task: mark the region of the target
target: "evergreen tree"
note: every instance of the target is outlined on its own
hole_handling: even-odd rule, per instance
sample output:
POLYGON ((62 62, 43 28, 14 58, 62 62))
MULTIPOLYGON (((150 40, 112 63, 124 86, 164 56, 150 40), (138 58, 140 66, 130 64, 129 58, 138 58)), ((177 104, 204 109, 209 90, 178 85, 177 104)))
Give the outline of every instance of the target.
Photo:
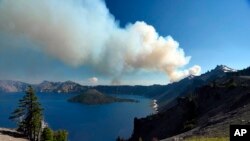
POLYGON ((42 129, 42 109, 40 103, 39 103, 34 91, 31 86, 29 86, 26 92, 26 93, 20 101, 19 99, 19 104, 17 109, 13 112, 9 118, 17 122, 18 128, 18 130, 22 132, 26 135, 27 135, 30 140, 33 141, 38 141, 40 140, 40 136, 42 129))
POLYGON ((65 130, 57 130, 59 131, 55 131, 54 134, 54 141, 67 141, 68 132, 65 130))
POLYGON ((45 127, 41 136, 41 141, 67 141, 67 137, 68 135, 67 131, 63 130, 54 131, 51 129, 47 127, 46 128, 45 127))
POLYGON ((54 134, 53 136, 53 132, 50 128, 46 127, 47 128, 44 128, 41 139, 43 141, 54 141, 53 138, 54 134))

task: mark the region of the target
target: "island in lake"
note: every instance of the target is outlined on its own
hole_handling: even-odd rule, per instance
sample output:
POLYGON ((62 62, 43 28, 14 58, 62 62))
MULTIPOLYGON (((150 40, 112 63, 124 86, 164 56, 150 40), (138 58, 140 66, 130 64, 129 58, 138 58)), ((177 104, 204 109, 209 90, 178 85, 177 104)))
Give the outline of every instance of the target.
POLYGON ((121 98, 113 97, 115 96, 106 95, 94 89, 91 89, 87 91, 86 92, 73 97, 68 100, 70 102, 74 102, 86 104, 92 105, 99 104, 105 104, 117 102, 135 102, 135 103, 139 102, 138 100, 121 98))

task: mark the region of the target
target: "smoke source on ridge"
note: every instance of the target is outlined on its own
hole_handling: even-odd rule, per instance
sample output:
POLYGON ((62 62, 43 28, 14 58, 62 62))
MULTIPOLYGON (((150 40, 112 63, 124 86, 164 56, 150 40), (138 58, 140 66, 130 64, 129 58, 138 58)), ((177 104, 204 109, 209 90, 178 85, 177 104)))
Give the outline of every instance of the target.
MULTIPOLYGON (((116 20, 109 12, 103 0, 15 0, 0 0, 0 31, 10 35, 27 38, 34 43, 45 53, 66 63, 75 67, 83 65, 91 66, 93 69, 106 75, 110 75, 115 80, 120 77, 125 73, 131 72, 136 70, 159 71, 165 72, 172 83, 190 75, 199 75, 201 68, 196 65, 186 70, 179 70, 188 63, 191 57, 185 55, 184 51, 180 48, 178 43, 170 36, 165 37, 158 35, 154 27, 142 21, 138 21, 134 23, 130 23, 124 28, 119 27, 116 20)), ((2 46, 0 48, 5 49, 2 46)))

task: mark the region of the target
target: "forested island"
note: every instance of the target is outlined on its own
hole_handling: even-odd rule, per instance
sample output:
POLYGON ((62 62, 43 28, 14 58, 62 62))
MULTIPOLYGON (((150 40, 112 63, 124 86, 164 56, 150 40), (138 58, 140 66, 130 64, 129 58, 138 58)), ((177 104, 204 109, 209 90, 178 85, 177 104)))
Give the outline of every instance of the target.
POLYGON ((139 102, 138 100, 121 98, 113 97, 115 96, 106 95, 94 89, 91 89, 83 93, 73 97, 68 100, 70 102, 74 102, 86 104, 90 105, 103 104, 107 104, 117 102, 139 102))

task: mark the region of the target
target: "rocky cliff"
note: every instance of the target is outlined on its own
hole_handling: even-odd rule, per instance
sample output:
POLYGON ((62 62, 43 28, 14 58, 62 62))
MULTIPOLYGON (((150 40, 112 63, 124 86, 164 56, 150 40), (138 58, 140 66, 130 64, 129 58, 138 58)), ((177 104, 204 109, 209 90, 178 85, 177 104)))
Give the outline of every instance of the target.
POLYGON ((140 138, 144 141, 150 141, 154 138, 161 139, 169 138, 173 136, 176 137, 180 137, 180 139, 186 138, 194 136, 203 136, 228 137, 229 125, 232 124, 250 124, 250 80, 248 76, 230 75, 226 75, 226 76, 218 78, 207 84, 194 89, 193 91, 190 91, 184 95, 179 97, 175 99, 176 103, 171 107, 166 109, 162 111, 157 114, 149 116, 145 118, 139 119, 134 119, 134 131, 132 137, 128 140, 132 141, 136 141, 140 139, 140 138))

